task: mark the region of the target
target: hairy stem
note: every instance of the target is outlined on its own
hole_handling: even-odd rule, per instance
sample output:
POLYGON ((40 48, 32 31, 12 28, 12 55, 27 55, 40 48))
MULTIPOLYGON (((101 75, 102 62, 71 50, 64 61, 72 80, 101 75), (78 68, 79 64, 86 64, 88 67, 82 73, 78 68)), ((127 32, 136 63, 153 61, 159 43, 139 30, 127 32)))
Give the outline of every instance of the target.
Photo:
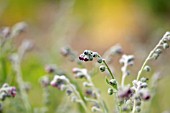
POLYGON ((103 62, 109 72, 112 79, 116 79, 115 78, 110 69, 105 60, 103 60, 103 62))
POLYGON ((103 113, 108 113, 108 111, 105 105, 105 104, 101 98, 99 93, 98 92, 91 79, 90 75, 85 76, 87 77, 87 81, 92 85, 92 89, 94 90, 97 97, 97 99, 100 103, 103 109, 103 113))
POLYGON ((91 113, 90 112, 85 103, 82 99, 79 93, 71 83, 69 82, 68 84, 72 89, 79 99, 81 100, 80 103, 84 109, 87 113, 91 113))
POLYGON ((20 90, 21 96, 22 99, 27 113, 31 113, 32 111, 32 109, 28 99, 28 96, 25 89, 24 88, 24 82, 22 78, 22 75, 21 70, 20 63, 16 62, 15 61, 14 68, 16 72, 16 77, 18 85, 20 90))
POLYGON ((151 58, 156 49, 160 47, 161 45, 161 44, 165 38, 169 35, 170 35, 170 32, 166 32, 163 37, 155 47, 149 54, 147 58, 145 60, 141 67, 141 68, 138 73, 136 81, 137 79, 138 81, 142 73, 145 66, 151 58))
POLYGON ((125 79, 127 75, 127 72, 126 72, 128 64, 126 62, 122 68, 123 69, 122 72, 122 78, 121 85, 123 88, 124 85, 125 79))

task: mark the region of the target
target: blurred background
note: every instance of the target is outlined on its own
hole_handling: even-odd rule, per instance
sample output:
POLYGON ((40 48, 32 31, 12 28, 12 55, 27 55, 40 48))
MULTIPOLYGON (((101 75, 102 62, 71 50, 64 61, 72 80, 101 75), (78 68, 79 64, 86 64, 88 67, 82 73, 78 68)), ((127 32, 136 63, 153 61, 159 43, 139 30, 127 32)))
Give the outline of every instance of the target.
MULTIPOLYGON (((69 46, 80 53, 85 49, 90 49, 98 52, 102 54, 106 50, 113 45, 118 43, 122 45, 124 52, 128 54, 134 54, 136 58, 136 67, 133 71, 133 78, 135 78, 137 72, 142 62, 149 52, 156 44, 166 31, 170 31, 170 0, 97 0, 0 0, 0 27, 11 26, 18 22, 23 21, 27 23, 28 27, 27 31, 18 37, 15 42, 18 46, 22 40, 27 39, 31 40, 35 46, 34 50, 29 53, 24 60, 23 66, 24 80, 29 81, 32 83, 33 90, 29 94, 33 106, 40 106, 39 101, 41 101, 41 97, 36 97, 40 93, 41 95, 40 85, 37 86, 39 77, 45 74, 44 69, 44 64, 56 63, 60 68, 64 67, 69 72, 75 64, 70 63, 59 54, 60 47, 69 46)), ((165 76, 160 82, 158 89, 157 98, 152 106, 152 113, 159 113, 170 109, 170 96, 169 83, 170 77, 167 76, 169 72, 170 63, 169 61, 170 53, 168 49, 153 65, 153 71, 159 70, 164 72, 165 76)), ((102 85, 97 82, 98 78, 96 76, 94 80, 99 87, 102 87, 102 90, 107 90, 106 86, 102 85)), ((56 101, 58 96, 65 94, 57 92, 56 101)), ((109 101, 110 97, 108 95, 104 100, 109 101)), ((99 81, 104 83, 104 79, 101 77, 99 81)), ((58 99, 58 102, 55 107, 58 106, 61 99, 58 99)), ((114 64, 118 64, 117 60, 114 64)), ((119 65, 117 69, 121 69, 119 65)))

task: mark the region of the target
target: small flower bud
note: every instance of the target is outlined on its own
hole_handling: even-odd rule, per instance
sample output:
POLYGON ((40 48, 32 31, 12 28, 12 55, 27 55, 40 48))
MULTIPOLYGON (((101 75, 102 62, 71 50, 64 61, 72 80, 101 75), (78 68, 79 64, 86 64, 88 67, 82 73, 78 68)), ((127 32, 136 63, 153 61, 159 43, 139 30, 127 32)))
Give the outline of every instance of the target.
POLYGON ((151 71, 151 70, 150 66, 146 65, 144 68, 145 71, 147 72, 151 71))
POLYGON ((84 87, 91 87, 93 85, 91 83, 85 82, 83 84, 84 87))
POLYGON ((159 54, 158 53, 154 53, 152 56, 155 60, 159 57, 159 54))
POLYGON ((146 88, 148 86, 146 82, 145 82, 141 84, 141 88, 146 88))
POLYGON ((98 53, 97 52, 93 52, 93 57, 97 57, 98 55, 98 53))
POLYGON ((81 54, 80 53, 79 60, 84 60, 84 56, 85 55, 81 54))
POLYGON ((168 43, 164 43, 163 46, 164 49, 170 48, 169 47, 168 43))
POLYGON ((140 106, 141 105, 141 101, 142 100, 138 99, 136 101, 136 106, 140 106))
POLYGON ((78 78, 84 78, 86 76, 81 72, 77 72, 79 73, 75 74, 75 77, 78 78))
POLYGON ((104 72, 105 70, 106 69, 104 65, 101 65, 99 68, 101 72, 104 72))
POLYGON ((67 95, 70 96, 72 94, 72 90, 68 90, 70 89, 66 90, 67 95))
POLYGON ((149 100, 151 97, 150 93, 147 89, 143 89, 139 91, 140 97, 145 101, 149 100))
POLYGON ((50 73, 54 73, 56 70, 57 69, 55 65, 51 64, 50 65, 46 65, 45 67, 45 71, 50 74, 50 73))
POLYGON ((108 90, 108 94, 111 95, 112 95, 114 91, 112 90, 114 89, 110 88, 108 90))
POLYGON ((100 63, 104 62, 103 61, 102 58, 98 58, 97 62, 100 63))
POLYGON ((70 48, 66 47, 62 47, 64 48, 61 48, 60 53, 64 56, 66 57, 67 56, 70 54, 70 48))
POLYGON ((89 55, 89 60, 92 61, 93 60, 93 56, 89 55))
POLYGON ((163 41, 163 43, 166 43, 168 40, 168 38, 164 38, 163 41))
POLYGON ((162 53, 162 49, 159 48, 155 50, 156 53, 161 54, 162 53))
POLYGON ((89 61, 89 56, 85 56, 84 59, 85 62, 89 61))
POLYGON ((91 96, 93 93, 94 92, 90 89, 87 89, 85 92, 86 96, 91 96))
POLYGON ((144 82, 148 81, 148 78, 143 77, 139 80, 142 82, 144 82))
POLYGON ((108 82, 112 85, 117 85, 117 83, 116 79, 112 79, 108 82))
POLYGON ((136 112, 140 112, 141 110, 142 109, 138 106, 136 106, 136 112))
POLYGON ((90 51, 88 50, 84 50, 84 55, 89 55, 90 51))

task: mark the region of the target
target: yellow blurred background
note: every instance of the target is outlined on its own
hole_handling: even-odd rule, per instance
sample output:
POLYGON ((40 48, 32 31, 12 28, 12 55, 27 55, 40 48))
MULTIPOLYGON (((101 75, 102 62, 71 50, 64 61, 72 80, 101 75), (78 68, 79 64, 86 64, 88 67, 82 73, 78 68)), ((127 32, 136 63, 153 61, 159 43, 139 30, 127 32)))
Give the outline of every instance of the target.
MULTIPOLYGON (((11 26, 18 22, 23 21, 28 22, 28 28, 26 32, 16 39, 16 43, 20 43, 24 39, 29 39, 33 41, 36 47, 36 52, 40 52, 39 55, 44 62, 39 64, 52 63, 54 61, 66 67, 72 65, 68 63, 64 64, 65 61, 59 61, 59 49, 64 46, 68 46, 69 45, 77 51, 81 53, 85 49, 91 49, 95 51, 99 51, 99 53, 103 53, 107 49, 113 45, 119 43, 123 46, 125 53, 131 54, 134 53, 137 57, 136 65, 139 67, 141 62, 158 41, 163 35, 166 31, 170 30, 170 0, 0 0, 0 28, 6 26, 11 26)), ((155 101, 155 106, 158 107, 160 102, 163 108, 157 108, 154 113, 156 112, 159 113, 165 109, 169 109, 170 104, 170 100, 169 95, 170 93, 169 88, 168 92, 163 94, 163 98, 155 101)), ((170 63, 165 60, 162 60, 157 62, 154 66, 155 69, 169 70, 170 63)), ((38 72, 33 70, 28 66, 24 66, 29 69, 23 69, 24 72, 31 75, 32 79, 25 75, 25 79, 29 79, 35 82, 38 81, 33 72, 38 72), (32 72, 28 72, 30 68, 32 72)), ((168 79, 164 80, 159 88, 160 88, 160 92, 157 96, 162 95, 161 91, 165 92, 167 89, 161 89, 163 87, 169 87, 169 76, 168 79)), ((32 100, 39 98, 36 87, 30 95, 32 100)), ((159 59, 168 59, 170 54, 167 52, 165 57, 159 59)), ((34 60, 30 60, 29 63, 24 65, 30 65, 34 64, 34 60)), ((36 70, 43 70, 43 65, 41 68, 36 70)), ((38 77, 44 72, 40 72, 38 77)), ((71 70, 72 66, 67 69, 71 70)), ((135 72, 139 69, 134 69, 135 72)), ((98 82, 97 84, 102 87, 98 82)), ((35 102, 36 105, 39 102, 35 102)))

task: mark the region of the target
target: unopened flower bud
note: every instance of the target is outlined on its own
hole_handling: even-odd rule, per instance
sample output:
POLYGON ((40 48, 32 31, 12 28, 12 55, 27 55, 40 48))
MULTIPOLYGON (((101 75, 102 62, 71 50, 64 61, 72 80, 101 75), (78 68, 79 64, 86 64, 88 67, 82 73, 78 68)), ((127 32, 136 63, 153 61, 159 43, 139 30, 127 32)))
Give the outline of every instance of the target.
POLYGON ((166 43, 168 40, 168 38, 164 38, 163 41, 163 43, 166 43))
POLYGON ((145 101, 149 100, 151 97, 151 96, 148 90, 147 89, 143 89, 139 91, 140 97, 145 101))
POLYGON ((101 72, 104 72, 105 70, 106 69, 104 65, 101 65, 99 68, 101 72))
POLYGON ((93 52, 93 57, 97 57, 98 55, 98 53, 97 52, 93 52))
POLYGON ((159 48, 155 50, 156 53, 161 54, 162 53, 162 49, 159 48))
POLYGON ((84 60, 84 56, 85 55, 81 54, 80 53, 79 60, 84 60))
POLYGON ((84 59, 85 62, 89 61, 89 56, 85 56, 84 59))
POLYGON ((151 71, 151 70, 150 66, 146 65, 144 68, 145 71, 147 72, 151 71))
POLYGON ((100 63, 104 62, 103 61, 102 58, 98 58, 97 62, 100 63))
POLYGON ((141 105, 141 101, 142 100, 138 99, 136 101, 136 106, 140 106, 141 105))
POLYGON ((88 50, 84 50, 84 55, 89 55, 90 51, 88 50))
POLYGON ((67 95, 70 96, 72 94, 72 90, 68 90, 70 89, 66 90, 67 95))
POLYGON ((108 82, 112 85, 116 85, 117 83, 116 79, 112 79, 108 82))
POLYGON ((158 53, 154 53, 152 56, 155 60, 159 57, 159 54, 158 53))
POLYGON ((60 53, 64 56, 66 57, 67 56, 70 54, 70 48, 66 47, 62 48, 61 47, 60 53))
POLYGON ((93 60, 93 56, 89 55, 89 60, 92 61, 93 60))
POLYGON ((142 88, 146 88, 148 86, 146 82, 142 83, 141 86, 142 88))
POLYGON ((45 71, 50 74, 50 73, 54 73, 56 70, 56 66, 52 64, 48 65, 45 66, 45 71))
POLYGON ((136 112, 140 112, 141 110, 140 106, 136 106, 136 112))
POLYGON ((108 90, 108 94, 111 95, 112 95, 114 91, 112 90, 114 89, 110 88, 108 90))
POLYGON ((168 43, 164 43, 163 46, 164 50, 165 49, 169 48, 169 44, 168 43))
POLYGON ((142 82, 144 82, 148 81, 148 78, 143 77, 139 80, 142 82))
POLYGON ((84 87, 91 87, 93 85, 91 83, 85 82, 83 84, 84 87))

